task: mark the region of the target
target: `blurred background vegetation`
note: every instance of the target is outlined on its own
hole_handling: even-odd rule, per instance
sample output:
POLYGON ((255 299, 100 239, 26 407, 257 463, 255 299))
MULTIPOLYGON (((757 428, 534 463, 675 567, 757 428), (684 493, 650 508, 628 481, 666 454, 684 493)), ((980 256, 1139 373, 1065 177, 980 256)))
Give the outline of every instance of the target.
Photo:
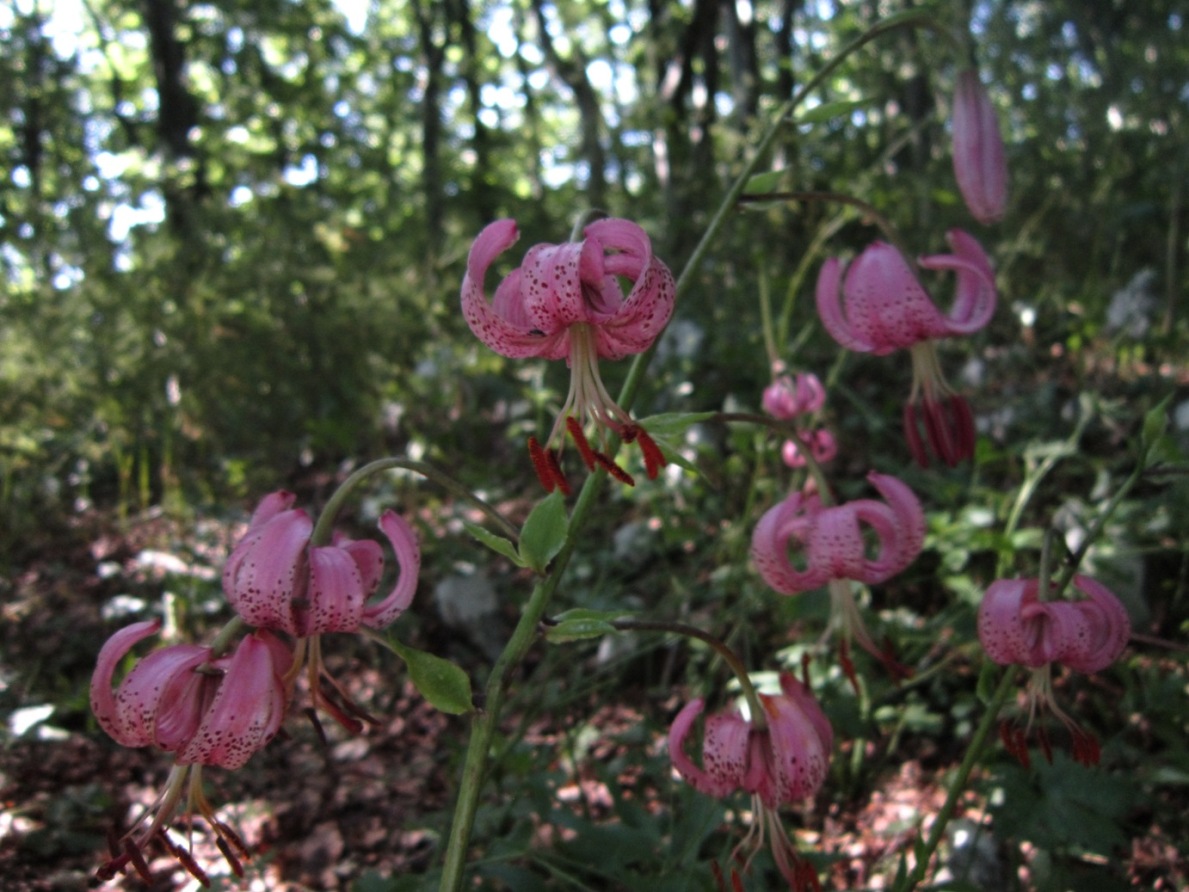
MULTIPOLYGON (((66 729, 86 729, 85 684, 97 638, 68 643, 54 672, 29 672, 26 651, 52 604, 44 585, 100 628, 99 609, 133 582, 53 587, 46 562, 68 563, 70 542, 94 545, 95 528, 166 515, 195 530, 202 516, 227 521, 272 488, 296 488, 315 499, 348 468, 395 451, 438 462, 497 501, 536 497, 523 437, 548 425, 567 381, 564 368, 502 360, 473 340, 457 308, 469 240, 494 217, 516 217, 525 245, 566 239, 574 217, 591 206, 641 222, 659 255, 679 271, 770 112, 859 31, 912 1, 410 0, 7 0, 0 12, 0 597, 8 603, 0 707, 50 701, 66 729)), ((954 75, 964 61, 926 31, 901 31, 856 53, 809 102, 851 104, 787 130, 769 160, 773 189, 846 191, 876 204, 920 254, 941 252, 947 228, 972 230, 996 262, 1002 305, 987 331, 944 352, 952 380, 971 396, 982 434, 974 470, 914 472, 899 437, 899 406, 909 388, 909 363, 839 354, 817 324, 809 295, 821 257, 861 247, 876 235, 855 212, 819 202, 740 208, 707 259, 655 361, 637 412, 755 408, 771 371, 760 327, 759 295, 774 306, 780 359, 834 378, 830 419, 843 449, 833 476, 844 492, 871 467, 902 473, 928 497, 930 548, 899 588, 882 595, 910 657, 923 657, 943 630, 970 641, 973 606, 1003 550, 1023 549, 1019 572, 1035 571, 1035 547, 1049 522, 1074 537, 1133 464, 1132 442, 1144 411, 1172 394, 1168 463, 1183 462, 1189 442, 1186 300, 1189 51, 1184 8, 1174 1, 991 0, 939 4, 941 22, 969 40, 1004 126, 1012 184, 1008 218, 990 229, 970 222, 953 183, 947 126, 954 75), (1019 539, 996 538, 1023 480, 1038 480, 1019 539)), ((589 607, 635 597, 652 610, 723 622, 760 668, 797 627, 824 615, 812 599, 772 602, 745 563, 751 524, 788 483, 775 443, 749 430, 705 427, 686 444, 706 476, 613 495, 587 557, 578 561, 568 598, 589 607)), ((1107 858, 1106 874, 1126 885, 1126 844, 1140 825, 1176 820, 1184 796, 1152 792, 1189 785, 1183 670, 1152 659, 1099 696, 1106 730, 1154 708, 1160 718, 1105 752, 1133 768, 1157 751, 1141 804, 1118 789, 1092 831, 1071 840, 1023 804, 998 825, 1050 854, 1107 858)), ((1145 635, 1184 639, 1189 487, 1174 473, 1146 481, 1120 512, 1092 567, 1120 590, 1145 635)), ((946 740, 976 701, 942 677, 923 687, 915 721, 894 728, 946 740)), ((465 536, 429 544, 426 590, 476 554, 465 536)), ((1068 780, 1061 763, 1038 779, 1006 765, 1001 785, 1021 804, 1068 780)), ((682 680, 687 670, 656 660, 601 674, 597 690, 621 689, 627 678, 682 680)), ((213 622, 218 582, 189 582, 197 633, 213 622)), ((848 797, 868 788, 880 769, 854 755, 842 770, 848 797)), ((856 708, 832 718, 860 736, 879 726, 878 710, 856 708)), ((576 703, 592 684, 554 667, 553 679, 576 703)), ((720 672, 701 654, 689 680, 720 672)), ((441 644, 430 619, 408 632, 441 644)), ((413 499, 430 516, 436 495, 413 499)), ((514 574, 497 566, 500 590, 514 574)), ((161 580, 139 583, 156 598, 161 580)))

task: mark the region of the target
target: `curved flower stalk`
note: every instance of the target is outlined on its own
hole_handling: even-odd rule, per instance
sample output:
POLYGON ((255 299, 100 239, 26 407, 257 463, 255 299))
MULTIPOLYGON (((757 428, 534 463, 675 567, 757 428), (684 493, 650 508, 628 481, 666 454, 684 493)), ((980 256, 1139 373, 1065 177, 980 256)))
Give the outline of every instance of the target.
POLYGON ((330 632, 356 632, 363 626, 380 630, 395 620, 412 603, 420 568, 420 550, 416 534, 396 512, 385 511, 377 524, 393 547, 399 570, 393 589, 380 600, 369 600, 380 584, 385 561, 380 544, 371 540, 354 541, 338 535, 330 546, 311 546, 313 523, 306 511, 292 508, 296 496, 284 490, 265 495, 252 517, 247 534, 234 549, 223 571, 223 589, 234 610, 248 623, 256 627, 282 630, 299 639, 291 679, 295 679, 304 662, 307 668, 312 698, 347 728, 358 732, 360 724, 322 694, 320 681, 323 677, 338 691, 338 686, 323 669, 320 635, 330 632))
MULTIPOLYGON (((1000 727, 1005 746, 1024 764, 1028 765, 1027 737, 1037 712, 1047 707, 1071 733, 1073 759, 1084 764, 1097 764, 1100 753, 1098 741, 1058 707, 1053 698, 1051 670, 1054 663, 1060 663, 1077 672, 1090 673, 1102 671, 1118 659, 1130 638, 1130 620, 1124 607, 1110 590, 1089 576, 1074 575, 1072 586, 1086 597, 1082 600, 1039 600, 1039 579, 998 580, 987 587, 978 614, 978 637, 988 657, 1000 665, 1020 664, 1033 670, 1026 691, 1029 718, 1023 731, 1009 723, 1000 727)), ((1046 757, 1051 762, 1051 746, 1043 728, 1037 734, 1046 757)))
POLYGON ((830 507, 823 506, 817 493, 792 492, 785 500, 769 509, 761 518, 752 536, 751 558, 767 584, 781 594, 792 595, 827 586, 831 596, 831 627, 841 630, 843 666, 854 685, 855 681, 846 646, 852 638, 896 675, 906 675, 908 671, 873 643, 860 615, 849 581, 878 585, 907 568, 919 555, 925 536, 925 517, 919 501, 907 484, 894 477, 873 472, 867 477, 885 500, 861 499, 830 507), (874 553, 869 551, 863 528, 870 528, 877 544, 874 553), (795 565, 790 552, 797 554, 798 561, 795 565))
POLYGON ((192 843, 184 847, 172 841, 167 831, 184 796, 188 827, 195 813, 202 815, 215 835, 217 845, 236 874, 242 876, 241 858, 249 857, 248 849, 235 831, 216 816, 202 789, 202 767, 209 765, 238 770, 277 734, 288 707, 288 693, 283 678, 294 659, 290 648, 266 630, 246 636, 231 655, 213 659, 212 648, 181 644, 156 650, 138 662, 113 693, 112 684, 115 669, 135 644, 159 631, 160 622, 137 623, 115 633, 101 649, 91 683, 91 706, 101 726, 120 744, 135 747, 151 745, 175 754, 175 762, 162 792, 133 828, 113 847, 112 856, 97 872, 106 881, 130 864, 147 883, 153 880, 143 852, 157 840, 199 881, 207 885, 208 878, 192 856, 192 843))
POLYGON ((1002 218, 1006 210, 1008 177, 1004 145, 996 113, 976 69, 966 69, 958 74, 953 105, 952 125, 953 139, 953 166, 960 193, 970 213, 982 224, 994 223, 1002 218))
POLYGON ((939 339, 969 335, 983 328, 993 315, 997 300, 993 271, 988 258, 975 238, 956 228, 946 236, 953 253, 919 258, 920 267, 933 270, 951 270, 957 274, 956 296, 948 314, 939 310, 898 251, 890 244, 876 241, 845 269, 839 260, 831 257, 823 266, 816 285, 816 305, 824 326, 841 347, 882 356, 905 347, 911 351, 913 366, 913 386, 903 411, 903 427, 910 450, 921 467, 929 464, 925 441, 936 456, 951 467, 972 456, 975 443, 973 416, 965 399, 951 390, 940 369, 935 343, 939 339))
POLYGON ((618 359, 646 351, 667 324, 674 305, 675 283, 669 268, 652 255, 650 239, 640 226, 624 219, 606 218, 587 225, 582 242, 535 245, 525 255, 521 266, 504 277, 489 302, 483 282, 494 259, 516 241, 519 235, 515 220, 497 220, 483 229, 470 249, 461 297, 463 314, 472 331, 488 347, 509 358, 565 359, 571 370, 570 391, 544 447, 533 437, 529 442, 530 454, 545 489, 569 490, 555 451, 568 431, 590 471, 600 466, 625 483, 633 484, 632 478, 607 455, 605 438, 598 449, 591 446, 583 430, 588 426, 640 445, 648 477, 653 480, 667 461, 653 439, 609 395, 599 375, 598 359, 618 359), (621 277, 633 283, 625 297, 619 283, 621 277))
MULTIPOLYGON (((744 873, 768 836, 776 865, 791 890, 821 889, 811 865, 799 858, 779 816, 779 807, 815 796, 825 779, 833 743, 833 730, 809 688, 786 672, 780 678, 782 695, 758 694, 765 714, 748 720, 736 709, 710 716, 705 723, 701 768, 684 752, 695 721, 705 708, 701 698, 689 702, 676 716, 669 733, 669 750, 673 765, 686 781, 701 793, 722 799, 739 789, 750 794, 759 819, 733 853, 731 861, 742 860, 744 873), (749 850, 745 858, 738 857, 744 849, 749 850)), ((741 882, 733 869, 735 888, 741 888, 741 882)))

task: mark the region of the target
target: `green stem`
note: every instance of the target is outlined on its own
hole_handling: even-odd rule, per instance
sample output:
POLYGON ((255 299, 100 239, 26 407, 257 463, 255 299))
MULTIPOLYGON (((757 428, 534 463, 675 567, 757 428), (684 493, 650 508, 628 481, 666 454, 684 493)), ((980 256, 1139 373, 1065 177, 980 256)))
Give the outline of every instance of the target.
POLYGON ((620 630, 631 630, 669 632, 700 640, 709 645, 725 662, 739 681, 750 710, 752 727, 756 729, 766 728, 765 712, 745 664, 725 642, 715 636, 696 627, 675 621, 661 621, 630 619, 613 620, 610 625, 620 630))
POLYGON ((862 212, 864 222, 876 225, 910 265, 916 267, 916 260, 901 235, 888 218, 882 214, 871 204, 857 197, 845 193, 818 191, 780 191, 765 193, 754 193, 741 196, 738 202, 743 203, 778 201, 795 201, 799 202, 816 201, 838 203, 857 208, 862 212))
POLYGON ((598 491, 607 474, 601 470, 588 476, 572 512, 565 544, 552 563, 549 574, 536 585, 507 644, 493 667, 485 689, 484 708, 473 719, 460 785, 439 888, 443 892, 456 892, 462 888, 470 838, 485 777, 487 760, 513 670, 520 664, 536 637, 539 624, 551 599, 556 592, 577 543, 579 533, 593 505, 598 491))
POLYGON ((952 817, 972 771, 980 758, 990 733, 1009 694, 1015 687, 1014 681, 1015 677, 1014 667, 1009 667, 1004 673, 972 738, 965 755, 949 788, 946 800, 936 816, 928 837, 922 847, 916 852, 917 860, 901 892, 910 892, 924 880, 930 862, 944 835, 945 829, 952 817))
POLYGON ((519 536, 519 530, 493 507, 462 484, 439 469, 427 463, 400 458, 391 457, 374 461, 353 472, 330 497, 319 517, 310 540, 312 546, 326 545, 331 539, 334 522, 345 501, 363 480, 377 473, 398 468, 412 471, 439 485, 453 495, 471 502, 496 524, 507 537, 517 542, 519 536))

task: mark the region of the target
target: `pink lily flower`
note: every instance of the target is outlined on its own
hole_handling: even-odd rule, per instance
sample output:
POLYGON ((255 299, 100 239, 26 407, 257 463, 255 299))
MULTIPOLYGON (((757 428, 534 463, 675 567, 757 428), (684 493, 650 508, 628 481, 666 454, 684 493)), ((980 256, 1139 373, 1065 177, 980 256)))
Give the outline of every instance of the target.
POLYGON ((792 595, 827 586, 831 596, 831 627, 842 631, 842 666, 857 687, 846 645, 852 638, 896 675, 907 675, 907 670, 895 662, 886 651, 875 646, 861 618, 849 581, 878 585, 907 568, 918 556, 925 537, 925 518, 919 500, 906 484, 894 477, 873 472, 867 476, 885 501, 861 499, 830 507, 822 506, 819 495, 796 492, 764 513, 752 536, 751 557, 766 583, 781 594, 792 595), (877 544, 872 555, 862 527, 869 527, 877 544), (794 565, 789 550, 798 552, 798 565, 794 565))
MULTIPOLYGON (((690 701, 675 718, 668 736, 671 761, 683 778, 701 793, 721 799, 740 789, 752 795, 754 810, 761 816, 758 824, 738 846, 730 859, 736 861, 742 848, 751 847, 742 867, 745 872, 768 834, 776 865, 791 889, 821 888, 811 866, 800 859, 779 818, 779 807, 814 796, 825 780, 833 743, 833 729, 809 689, 790 674, 784 672, 780 679, 782 695, 759 695, 765 715, 746 719, 735 709, 708 717, 705 723, 701 768, 684 752, 694 722, 704 709, 703 699, 690 701)), ((742 888, 737 872, 733 877, 736 888, 742 888)))
MULTIPOLYGON (((978 612, 978 637, 988 657, 1000 665, 1020 664, 1033 670, 1026 692, 1029 717, 1024 731, 1006 723, 1000 730, 1006 746, 1023 764, 1028 765, 1026 737, 1038 710, 1047 707, 1071 732, 1074 759, 1085 764, 1097 764, 1100 752, 1097 740, 1057 706, 1053 698, 1051 672, 1053 663, 1062 663, 1074 671, 1085 673, 1099 672, 1116 661, 1128 642, 1131 630, 1128 614, 1116 596, 1102 584, 1084 575, 1073 576, 1073 587, 1087 597, 1082 600, 1040 600, 1038 579, 997 580, 986 590, 978 612)), ((1038 735, 1046 756, 1051 762, 1051 747, 1043 728, 1038 735)))
POLYGON ((97 875, 106 881, 130 864, 149 883, 153 879, 143 852, 156 839, 192 874, 204 884, 210 882, 191 852, 170 840, 167 830, 184 795, 187 815, 201 814, 215 835, 216 843, 238 877, 243 874, 240 858, 250 854, 240 836, 229 826, 218 819, 202 788, 202 767, 208 764, 237 770, 278 732, 289 704, 284 677, 294 659, 289 647, 269 632, 260 630, 244 638, 232 655, 214 658, 212 648, 189 645, 168 646, 141 659, 112 694, 113 671, 135 644, 159 630, 159 621, 137 623, 114 634, 100 651, 91 686, 92 708, 102 727, 123 746, 153 745, 175 754, 175 762, 165 786, 152 807, 121 840, 97 875))
POLYGON ((966 233, 955 228, 947 237, 954 254, 920 257, 919 265, 930 270, 953 270, 957 275, 956 297, 948 315, 939 310, 898 251, 887 243, 875 242, 853 261, 843 278, 843 265, 835 257, 825 261, 816 286, 816 305, 825 328, 840 345, 851 350, 882 355, 907 347, 911 352, 914 376, 911 394, 903 412, 904 431, 911 453, 922 467, 929 463, 921 432, 922 425, 931 450, 950 467, 973 455, 975 440, 973 417, 966 401, 949 387, 940 369, 935 343, 938 339, 972 334, 987 325, 998 301, 991 264, 978 242, 966 233))
POLYGON ((587 425, 616 434, 626 442, 639 442, 650 480, 667 462, 653 439, 610 397, 599 374, 598 359, 618 359, 646 351, 668 323, 674 304, 675 282, 667 266, 652 255, 650 239, 640 226, 624 219, 606 218, 587 225, 582 242, 536 245, 528 250, 521 266, 504 277, 489 302, 483 282, 494 259, 519 238, 515 220, 497 220, 483 229, 470 248, 461 299, 464 316, 473 333, 490 348, 509 358, 565 359, 571 370, 570 391, 544 448, 532 437, 529 452, 545 489, 569 491, 553 449, 568 430, 589 470, 601 465, 624 483, 635 482, 605 453, 590 446, 583 429, 587 425), (625 298, 619 285, 619 276, 634 283, 625 298))
MULTIPOLYGON (((832 460, 837 455, 838 447, 834 437, 826 427, 801 433, 801 441, 807 447, 814 461, 820 465, 832 460)), ((796 440, 791 439, 784 442, 782 449, 782 459, 785 465, 791 468, 804 467, 807 463, 805 456, 801 453, 801 444, 796 440)))
POLYGON ((794 377, 785 374, 778 377, 763 391, 762 406, 768 414, 780 420, 791 420, 801 415, 819 411, 825 403, 825 390, 819 378, 814 373, 799 373, 794 377))
POLYGON ((969 211, 980 223, 989 224, 1001 220, 1006 210, 1008 177, 1003 140, 994 108, 976 70, 967 68, 958 75, 953 106, 953 166, 960 192, 969 211))
POLYGON ((320 679, 325 678, 337 691, 338 687, 323 671, 320 636, 329 632, 357 632, 361 626, 378 629, 391 624, 413 601, 420 567, 420 550, 416 534, 396 512, 384 511, 378 524, 394 550, 400 573, 392 590, 379 601, 368 600, 379 585, 385 562, 380 544, 371 540, 353 541, 340 536, 330 546, 310 546, 313 522, 303 509, 293 509, 295 495, 281 490, 264 497, 252 517, 247 534, 234 549, 223 571, 223 588, 231 605, 247 623, 260 628, 280 629, 298 638, 297 657, 290 678, 295 678, 303 664, 307 665, 312 697, 346 727, 357 732, 361 726, 321 692, 320 679))
POLYGON ((392 510, 384 511, 378 525, 393 547, 400 572, 394 588, 380 601, 369 601, 382 577, 384 558, 380 545, 372 540, 355 541, 340 537, 330 546, 310 547, 313 522, 303 509, 293 509, 295 494, 280 490, 264 497, 252 516, 246 536, 236 545, 223 570, 223 589, 233 607, 246 622, 257 627, 279 629, 301 638, 328 632, 355 632, 362 626, 379 629, 391 624, 412 602, 420 566, 420 552, 416 535, 404 520, 392 510))

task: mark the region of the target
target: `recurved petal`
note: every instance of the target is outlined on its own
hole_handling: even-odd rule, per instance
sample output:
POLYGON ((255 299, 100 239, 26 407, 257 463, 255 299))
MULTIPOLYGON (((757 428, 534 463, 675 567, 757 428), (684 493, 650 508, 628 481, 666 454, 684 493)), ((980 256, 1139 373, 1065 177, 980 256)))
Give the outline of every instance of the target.
POLYGON ((365 599, 371 590, 365 589, 363 577, 351 551, 339 546, 311 548, 309 562, 309 584, 306 596, 306 606, 294 609, 296 634, 302 637, 329 632, 350 632, 358 630, 362 617, 365 599))
MULTIPOLYGON (((484 283, 485 276, 493 260, 516 241, 519 236, 515 220, 503 219, 495 221, 484 228, 471 246, 461 292, 461 305, 464 317, 472 331, 484 344, 502 355, 512 358, 522 358, 540 355, 542 337, 505 319, 487 299, 484 283)), ((502 298, 504 302, 523 301, 523 291, 518 286, 507 291, 502 298)), ((508 318, 517 318, 526 311, 523 307, 512 311, 505 308, 508 318)))
POLYGON ((608 218, 592 224, 586 230, 587 235, 609 252, 603 259, 603 269, 607 279, 601 289, 604 294, 599 306, 605 310, 614 300, 605 293, 608 288, 619 289, 611 277, 622 276, 633 281, 631 290, 610 315, 597 314, 593 317, 596 324, 596 347, 601 357, 611 359, 637 354, 648 348, 664 328, 672 314, 675 298, 675 281, 667 265, 653 255, 649 238, 642 228, 632 222, 616 218, 608 218))
POLYGON ((410 606, 416 590, 420 567, 420 547, 416 534, 405 520, 394 511, 386 510, 380 518, 379 526, 391 543, 396 557, 398 574, 393 590, 380 602, 366 606, 363 615, 363 624, 378 629, 388 625, 410 606))
POLYGON ((829 577, 828 568, 815 564, 805 547, 811 536, 816 517, 822 510, 816 501, 805 497, 800 493, 793 493, 788 498, 769 509, 761 518, 753 533, 750 556, 767 584, 780 593, 789 595, 811 590, 825 584, 829 577), (794 568, 789 556, 790 543, 795 543, 808 560, 805 570, 794 568))
POLYGON ((821 320, 828 333, 844 348, 859 352, 872 352, 875 345, 856 330, 844 313, 842 303, 842 263, 836 258, 828 258, 819 273, 815 291, 815 303, 821 320))
POLYGON ((1085 616, 1088 627, 1088 637, 1084 649, 1061 660, 1073 670, 1089 673, 1101 671, 1117 660, 1126 646, 1130 636, 1131 628, 1129 616, 1119 599, 1106 587, 1092 578, 1080 574, 1073 577, 1074 586, 1088 597, 1087 601, 1074 602, 1074 606, 1085 616))
MULTIPOLYGON (((771 747, 771 762, 774 770, 773 789, 768 797, 760 790, 761 798, 767 806, 774 808, 806 798, 815 794, 825 779, 829 758, 828 742, 820 733, 819 726, 808 715, 803 698, 764 697, 764 705, 768 715, 769 742, 771 747)), ((832 733, 828 741, 832 744, 832 733)))
POLYGON ((897 537, 897 542, 889 576, 900 572, 910 565, 920 553, 926 533, 926 519, 920 502, 911 488, 894 476, 870 472, 868 479, 883 497, 895 518, 897 537))
MULTIPOLYGON (((105 642, 98 655, 90 686, 90 702, 92 711, 100 725, 113 739, 125 746, 141 746, 148 742, 129 742, 135 732, 128 729, 123 710, 113 691, 113 678, 116 667, 138 642, 156 633, 162 624, 158 620, 135 623, 117 631, 105 642)), ((136 728, 139 723, 132 723, 132 729, 136 728)))
POLYGON ((1018 579, 1004 579, 993 582, 985 592, 978 611, 978 637, 988 657, 1000 665, 1024 663, 1029 659, 1030 647, 1028 631, 1020 613, 1026 604, 1035 603, 1038 585, 1036 580, 1018 579))
POLYGON ((284 511, 275 515, 258 529, 249 533, 234 550, 223 571, 223 590, 234 609, 250 625, 267 628, 280 628, 292 634, 299 634, 293 623, 292 608, 294 601, 305 597, 308 578, 306 551, 314 525, 303 509, 284 511))
POLYGON ((277 663, 278 650, 267 640, 272 636, 267 632, 257 632, 243 639, 228 663, 224 677, 195 736, 177 758, 178 764, 216 765, 230 769, 240 768, 253 753, 265 746, 278 731, 288 704, 281 675, 288 667, 277 663))
POLYGON ((992 319, 997 303, 997 293, 993 271, 989 259, 977 241, 963 230, 953 229, 946 236, 954 253, 947 255, 932 255, 919 258, 920 266, 930 269, 955 271, 957 278, 954 301, 948 314, 939 314, 941 329, 934 337, 967 335, 982 329, 992 319))
POLYGON ((728 784, 699 767, 690 759, 685 750, 685 745, 696 719, 704 711, 704 702, 700 697, 691 701, 676 716, 670 728, 668 739, 669 753, 673 765, 684 779, 699 792, 719 798, 726 796, 736 788, 737 784, 728 784))
POLYGON ((211 659, 211 648, 192 644, 179 644, 154 651, 138 662, 121 684, 117 696, 130 727, 135 726, 136 736, 143 738, 140 743, 126 745, 154 745, 167 752, 174 752, 190 741, 199 725, 216 682, 215 677, 194 671, 211 659))
POLYGON ((290 491, 281 490, 265 495, 255 509, 249 524, 249 531, 256 530, 277 515, 292 508, 297 496, 290 491))

